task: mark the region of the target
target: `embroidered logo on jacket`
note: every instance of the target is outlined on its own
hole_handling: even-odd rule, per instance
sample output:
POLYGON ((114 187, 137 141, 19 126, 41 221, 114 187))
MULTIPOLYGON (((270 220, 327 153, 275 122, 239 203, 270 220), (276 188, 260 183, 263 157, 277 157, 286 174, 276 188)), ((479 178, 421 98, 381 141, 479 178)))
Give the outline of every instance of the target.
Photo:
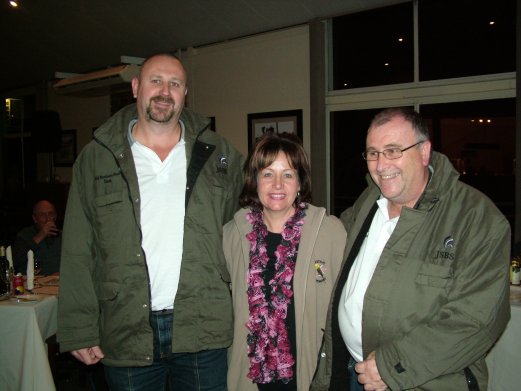
POLYGON ((227 158, 223 156, 219 156, 221 157, 218 157, 217 169, 216 173, 220 173, 227 174, 228 165, 227 158))
POLYGON ((443 239, 443 249, 437 250, 436 255, 435 253, 434 259, 445 260, 449 260, 453 261, 455 258, 455 245, 456 243, 454 239, 451 235, 449 235, 443 239))
POLYGON ((449 234, 444 240, 444 247, 447 248, 454 248, 455 242, 453 238, 449 234))

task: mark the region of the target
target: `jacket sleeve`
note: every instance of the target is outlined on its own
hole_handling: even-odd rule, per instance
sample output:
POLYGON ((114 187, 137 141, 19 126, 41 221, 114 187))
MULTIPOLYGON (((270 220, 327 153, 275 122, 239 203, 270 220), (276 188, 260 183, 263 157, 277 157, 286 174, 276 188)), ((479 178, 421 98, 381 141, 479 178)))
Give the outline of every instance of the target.
POLYGON ((419 386, 431 380, 447 374, 457 372, 483 358, 502 333, 510 317, 508 270, 510 251, 510 229, 508 223, 502 218, 496 218, 486 223, 475 221, 465 227, 467 243, 460 248, 460 258, 455 265, 452 277, 453 281, 448 289, 446 299, 431 319, 420 324, 400 339, 381 346, 376 351, 376 362, 381 376, 390 389, 407 389, 419 386), (483 229, 488 226, 495 227, 492 230, 483 229))
POLYGON ((330 277, 334 283, 340 273, 341 266, 345 257, 345 249, 347 233, 345 227, 339 219, 335 216, 332 215, 327 217, 324 228, 324 232, 327 236, 327 242, 330 243, 330 257, 329 261, 331 269, 330 277))
POLYGON ((239 202, 239 197, 242 191, 243 185, 243 178, 242 169, 244 162, 244 160, 241 154, 233 149, 234 152, 229 169, 231 173, 231 180, 232 188, 223 213, 223 225, 232 219, 236 211, 240 209, 239 202))
POLYGON ((242 253, 242 236, 236 223, 232 218, 223 228, 223 250, 226 261, 227 268, 229 272, 232 277, 232 286, 233 284, 233 275, 235 274, 237 267, 237 263, 241 261, 242 253))
POLYGON ((60 278, 60 290, 58 310, 58 330, 57 337, 61 351, 67 351, 99 345, 99 328, 98 324, 99 310, 94 281, 94 271, 93 235, 91 225, 88 218, 86 201, 84 197, 86 190, 85 182, 89 176, 82 169, 81 162, 77 162, 74 167, 72 181, 68 199, 65 217, 62 244, 60 278))

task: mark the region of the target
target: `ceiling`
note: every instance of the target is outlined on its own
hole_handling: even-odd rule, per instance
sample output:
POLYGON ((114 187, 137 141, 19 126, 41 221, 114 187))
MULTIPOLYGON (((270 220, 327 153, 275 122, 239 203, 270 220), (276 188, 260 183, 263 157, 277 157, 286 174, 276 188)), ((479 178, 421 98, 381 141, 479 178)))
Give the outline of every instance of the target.
POLYGON ((120 64, 120 56, 144 57, 160 52, 174 52, 180 49, 200 46, 305 23, 311 20, 350 13, 400 2, 404 0, 155 0, 151 1, 131 0, 19 0, 20 5, 16 10, 10 7, 7 0, 0 0, 0 35, 3 39, 0 54, 0 92, 20 87, 43 83, 54 79, 55 72, 82 73, 103 69, 120 64))

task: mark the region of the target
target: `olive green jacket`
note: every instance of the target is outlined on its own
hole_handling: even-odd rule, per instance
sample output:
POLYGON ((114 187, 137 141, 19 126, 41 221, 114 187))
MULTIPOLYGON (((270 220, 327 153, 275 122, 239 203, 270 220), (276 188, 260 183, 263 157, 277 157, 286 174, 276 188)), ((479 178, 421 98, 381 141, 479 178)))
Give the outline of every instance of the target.
MULTIPOLYGON (((433 174, 427 187, 415 208, 404 208, 395 229, 384 248, 365 295, 362 318, 362 343, 364 357, 375 350, 377 367, 382 378, 391 390, 419 390, 452 391, 467 389, 467 378, 473 378, 481 391, 488 389, 485 356, 503 331, 510 317, 508 272, 510 248, 510 227, 505 218, 487 197, 458 180, 458 174, 444 155, 433 152, 431 163, 433 174)), ((347 351, 339 331, 337 316, 339 298, 351 265, 345 261, 332 297, 318 367, 311 390, 349 390, 345 377, 348 369, 341 363, 346 360, 347 351)), ((352 207, 340 216, 348 232, 347 247, 348 259, 352 259, 350 252, 359 233, 366 235, 362 225, 366 219, 371 220, 370 211, 380 196, 379 190, 372 181, 352 207)))
MULTIPOLYGON (((73 175, 64 223, 58 320, 58 340, 62 352, 99 345, 104 353, 106 364, 116 366, 143 366, 151 363, 153 358, 153 334, 149 323, 150 301, 150 285, 140 223, 140 195, 135 167, 127 135, 129 122, 137 117, 135 105, 130 105, 118 112, 95 132, 94 140, 85 147, 74 164, 73 175)), ((229 277, 222 249, 222 226, 231 219, 238 208, 238 196, 242 188, 242 157, 233 147, 208 128, 209 123, 207 119, 185 109, 180 117, 186 128, 184 134, 188 166, 183 251, 179 285, 174 304, 175 310, 172 345, 173 352, 195 352, 208 349, 228 347, 232 342, 233 322, 229 277)))

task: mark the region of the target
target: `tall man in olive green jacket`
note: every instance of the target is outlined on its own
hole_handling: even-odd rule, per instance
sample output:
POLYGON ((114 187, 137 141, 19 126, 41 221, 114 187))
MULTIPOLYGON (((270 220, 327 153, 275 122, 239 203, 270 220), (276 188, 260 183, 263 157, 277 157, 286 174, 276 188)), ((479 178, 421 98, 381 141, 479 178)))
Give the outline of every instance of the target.
POLYGON ((425 390, 440 391, 485 390, 487 386, 486 354, 503 331, 510 317, 508 272, 510 241, 510 228, 505 218, 485 195, 457 180, 459 175, 444 155, 431 151, 428 131, 419 114, 409 109, 388 109, 377 115, 369 127, 364 155, 372 181, 352 207, 341 215, 348 234, 345 260, 332 295, 318 368, 311 389, 315 391, 336 390, 425 390))
POLYGON ((146 59, 132 86, 137 103, 119 111, 95 132, 94 140, 87 145, 75 162, 64 224, 58 326, 58 340, 62 351, 69 351, 86 365, 102 361, 111 390, 164 390, 167 382, 176 390, 226 390, 226 349, 231 343, 233 335, 233 318, 228 274, 222 248, 222 226, 231 219, 238 208, 238 196, 242 188, 242 157, 231 145, 209 129, 209 120, 184 108, 187 87, 185 70, 178 59, 166 53, 146 59))

